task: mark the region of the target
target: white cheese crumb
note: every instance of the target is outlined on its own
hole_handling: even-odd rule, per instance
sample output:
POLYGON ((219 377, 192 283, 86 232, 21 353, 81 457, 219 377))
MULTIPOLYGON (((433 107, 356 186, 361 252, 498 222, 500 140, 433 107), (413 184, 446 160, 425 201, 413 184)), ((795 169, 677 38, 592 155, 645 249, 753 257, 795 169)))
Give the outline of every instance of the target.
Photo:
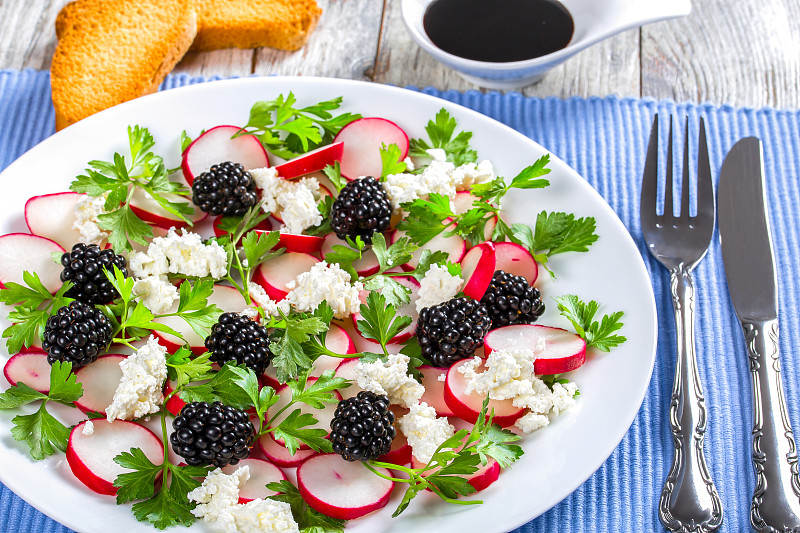
POLYGON ((406 437, 414 455, 421 462, 428 463, 439 446, 455 433, 455 428, 448 421, 446 417, 437 418, 435 409, 423 402, 411 405, 409 413, 399 419, 399 427, 406 437))
POLYGON ((447 381, 446 380, 446 373, 442 373, 437 376, 437 380, 443 382, 447 381))
POLYGON ((411 171, 415 170, 415 165, 413 161, 410 157, 406 157, 403 161, 404 164, 405 162, 406 167, 406 171, 410 172, 411 171))
POLYGON ((359 387, 377 394, 387 395, 391 403, 400 405, 404 407, 410 407, 419 401, 425 390, 423 386, 408 374, 409 357, 401 354, 390 354, 386 362, 378 360, 371 363, 358 362, 354 369, 359 387))
POLYGON ((431 157, 433 161, 437 161, 442 162, 446 161, 447 155, 444 149, 437 148, 432 148, 425 151, 431 157))
POLYGON ((421 281, 416 304, 416 308, 419 313, 423 308, 433 306, 447 301, 456 296, 463 284, 463 279, 459 276, 455 276, 449 273, 447 267, 434 264, 430 268, 421 281))
POLYGON ((273 212, 280 211, 280 215, 285 225, 280 233, 300 234, 307 228, 318 225, 322 222, 322 217, 317 207, 317 203, 320 198, 320 188, 318 180, 312 177, 308 177, 297 180, 287 180, 278 176, 276 169, 268 168, 253 169, 250 172, 262 194, 262 209, 266 212, 273 212))
POLYGON ((290 312, 290 303, 284 299, 279 302, 276 302, 270 298, 262 286, 252 282, 248 284, 250 297, 255 304, 266 312, 267 316, 278 317, 280 316, 279 310, 285 314, 290 312))
POLYGON ((159 276, 148 276, 142 279, 135 280, 133 290, 133 295, 144 295, 142 301, 147 308, 153 313, 157 315, 167 313, 170 309, 175 301, 179 300, 179 293, 178 288, 169 282, 166 275, 159 276))
POLYGON ((129 264, 132 274, 138 279, 143 279, 149 276, 164 276, 170 274, 178 274, 188 276, 222 278, 227 274, 227 255, 224 249, 218 243, 214 242, 204 245, 200 235, 183 229, 180 236, 174 228, 170 228, 166 236, 154 238, 149 245, 146 252, 134 252, 129 259, 129 264))
POLYGON ((361 304, 359 293, 364 288, 361 282, 351 283, 351 275, 336 264, 329 264, 323 261, 316 264, 308 271, 300 274, 297 279, 289 282, 287 286, 290 290, 285 300, 299 312, 310 312, 316 309, 324 300, 333 308, 335 318, 343 319, 358 311, 361 304))
POLYGON ((167 378, 166 348, 158 344, 155 337, 151 335, 147 342, 133 354, 123 360, 120 364, 123 374, 119 384, 116 389, 111 405, 106 408, 106 414, 109 422, 115 419, 129 420, 157 412, 163 401, 163 385, 167 378))
POLYGON ((479 184, 487 183, 496 177, 492 163, 485 159, 478 164, 472 163, 467 163, 456 168, 453 173, 453 180, 458 191, 471 189, 474 185, 479 184))
POLYGON ((528 412, 516 421, 514 425, 522 430, 526 434, 545 427, 550 424, 550 419, 545 415, 532 412, 528 412))
POLYGON ((96 244, 100 245, 110 236, 110 232, 101 229, 97 224, 99 215, 107 213, 104 206, 108 193, 94 197, 86 195, 81 195, 74 207, 75 219, 73 222, 72 227, 80 233, 80 242, 88 244, 96 244))
POLYGON ((299 527, 291 513, 291 508, 288 503, 276 501, 270 499, 266 500, 259 498, 238 506, 232 511, 237 533, 299 533, 299 527))
POLYGON ((557 383, 553 384, 553 407, 552 411, 556 416, 561 412, 574 406, 576 402, 574 397, 577 390, 577 385, 571 381, 565 384, 557 383))
POLYGON ((84 435, 89 436, 93 435, 94 431, 94 425, 92 421, 91 420, 87 420, 84 424, 83 429, 82 427, 81 433, 84 435))

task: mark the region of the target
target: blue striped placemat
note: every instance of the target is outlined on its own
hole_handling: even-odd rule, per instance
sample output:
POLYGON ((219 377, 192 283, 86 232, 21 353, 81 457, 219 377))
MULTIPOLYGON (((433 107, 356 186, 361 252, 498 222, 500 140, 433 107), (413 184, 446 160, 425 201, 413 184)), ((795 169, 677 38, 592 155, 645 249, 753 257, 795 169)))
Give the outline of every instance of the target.
MULTIPOLYGON (((687 115, 694 124, 700 116, 706 117, 711 163, 716 178, 725 153, 741 136, 756 135, 763 140, 773 236, 780 287, 784 379, 793 427, 800 428, 799 356, 795 348, 800 345, 798 271, 800 257, 800 111, 738 109, 728 106, 700 105, 612 97, 583 99, 526 98, 518 94, 441 91, 430 87, 421 91, 469 107, 511 126, 546 147, 578 171, 610 204, 637 242, 641 242, 637 205, 647 139, 654 112, 687 115)), ((673 450, 666 418, 673 374, 676 345, 666 272, 639 245, 653 280, 659 315, 659 346, 653 377, 641 409, 627 435, 605 464, 571 495, 548 512, 519 529, 515 533, 563 531, 588 533, 662 531, 657 515, 658 498, 673 450)), ((723 501, 725 516, 722 532, 749 531, 749 504, 754 485, 750 455, 750 383, 743 342, 727 293, 719 245, 715 237, 708 254, 696 271, 700 310, 697 327, 699 370, 710 402, 706 448, 711 471, 723 501)), ((48 72, 24 71, 0 71, 0 170, 54 131, 54 115, 50 101, 48 72)), ((0 484, 0 526, 6 531, 60 532, 69 530, 38 512, 0 484)), ((208 80, 177 75, 166 78, 162 90, 208 80)))

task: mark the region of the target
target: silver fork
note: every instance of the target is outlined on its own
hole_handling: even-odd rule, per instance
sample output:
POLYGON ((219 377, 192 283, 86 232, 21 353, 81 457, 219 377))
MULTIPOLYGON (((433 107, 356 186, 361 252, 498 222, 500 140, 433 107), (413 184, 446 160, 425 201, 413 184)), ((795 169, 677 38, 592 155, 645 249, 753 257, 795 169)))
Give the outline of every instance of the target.
POLYGON ((696 364, 694 336, 695 290, 691 273, 707 252, 715 224, 715 203, 704 123, 700 119, 698 148, 697 215, 690 216, 689 146, 688 117, 686 123, 680 213, 677 217, 673 213, 672 116, 670 120, 663 215, 657 214, 658 121, 657 114, 652 127, 644 171, 640 207, 641 227, 648 250, 669 271, 677 339, 677 362, 671 398, 669 417, 674 447, 673 462, 662 490, 659 505, 659 516, 664 527, 671 531, 688 532, 710 532, 720 527, 723 517, 721 502, 705 461, 703 446, 706 423, 705 401, 696 364))

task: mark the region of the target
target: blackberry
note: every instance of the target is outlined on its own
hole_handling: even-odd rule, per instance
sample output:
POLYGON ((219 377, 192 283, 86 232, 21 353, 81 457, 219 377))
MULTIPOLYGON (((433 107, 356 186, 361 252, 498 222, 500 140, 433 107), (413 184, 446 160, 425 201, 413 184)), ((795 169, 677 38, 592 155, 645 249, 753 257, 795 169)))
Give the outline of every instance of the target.
POLYGON ((392 207, 380 182, 375 177, 365 177, 351 182, 344 187, 333 204, 331 211, 331 228, 342 241, 347 237, 354 239, 359 235, 366 244, 371 244, 373 233, 381 233, 389 227, 392 211, 392 207))
POLYGON ((486 306, 475 300, 460 296, 438 305, 421 309, 416 329, 416 333, 423 356, 431 360, 436 367, 448 367, 459 360, 472 356, 475 351, 483 345, 483 340, 492 323, 486 306))
POLYGON ((543 314, 545 307, 538 289, 530 286, 524 277, 510 274, 498 269, 494 274, 489 286, 480 301, 488 308, 489 315, 492 321, 492 329, 508 325, 533 323, 543 314))
POLYGON ((109 273, 113 274, 113 265, 117 266, 124 276, 128 277, 127 262, 123 256, 115 254, 111 249, 101 250, 98 245, 78 243, 72 247, 71 252, 64 253, 61 257, 61 263, 64 268, 60 275, 61 282, 70 281, 74 284, 65 294, 70 297, 88 304, 108 304, 120 295, 107 278, 103 269, 107 269, 109 273))
POLYGON ((109 320, 100 310, 88 304, 78 301, 74 301, 67 306, 63 306, 56 313, 48 319, 42 338, 42 348, 48 355, 47 360, 52 366, 56 361, 71 362, 74 370, 95 361, 100 353, 107 349, 112 339, 112 328, 109 320))
POLYGON ((246 171, 241 164, 228 161, 211 166, 209 170, 196 177, 192 184, 193 202, 199 209, 212 215, 243 216, 249 208, 255 205, 257 201, 257 196, 255 182, 250 173, 246 171))
POLYGON ((231 361, 235 364, 244 364, 251 369, 258 375, 262 374, 269 365, 270 359, 268 332, 266 328, 242 315, 230 312, 221 315, 217 323, 213 326, 211 334, 205 339, 205 346, 211 353, 210 360, 221 365, 231 361))
POLYGON ((348 461, 366 461, 383 456, 390 451, 392 442, 397 432, 393 425, 395 418, 394 413, 389 410, 389 400, 387 396, 367 391, 361 391, 354 397, 339 402, 331 423, 331 438, 333 451, 348 461))
POLYGON ((184 406, 173 422, 174 431, 170 437, 173 451, 185 459, 186 463, 191 466, 208 465, 223 467, 229 464, 234 465, 249 456, 255 439, 255 430, 247 412, 216 402, 210 405, 205 402, 193 402, 184 406))

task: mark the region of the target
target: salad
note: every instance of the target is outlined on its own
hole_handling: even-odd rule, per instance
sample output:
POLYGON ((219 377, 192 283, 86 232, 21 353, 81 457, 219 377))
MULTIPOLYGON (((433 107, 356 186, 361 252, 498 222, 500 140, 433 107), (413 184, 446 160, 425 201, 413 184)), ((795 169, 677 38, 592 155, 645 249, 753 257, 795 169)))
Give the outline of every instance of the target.
POLYGON ((231 531, 342 531, 346 523, 388 505, 392 493, 402 494, 393 516, 401 514, 419 492, 429 490, 449 504, 479 505, 476 494, 496 481, 522 454, 521 435, 544 428, 552 417, 574 404, 579 388, 562 375, 584 364, 587 347, 607 351, 621 343, 622 312, 598 316, 600 304, 571 295, 549 300, 535 286, 539 275, 557 277, 547 264, 554 254, 586 252, 597 239, 594 219, 561 212, 539 212, 534 228, 505 220, 501 200, 513 190, 548 187, 548 155, 505 180, 469 146, 471 138, 443 108, 426 126, 427 138, 409 139, 401 126, 385 119, 338 112, 341 98, 301 107, 291 93, 254 104, 245 127, 223 125, 181 136, 182 167, 167 170, 146 127, 128 127, 129 146, 110 161, 92 161, 66 192, 30 198, 24 210, 31 233, 0 236, 0 301, 12 307, 4 336, 10 357, 3 371, 11 387, 0 395, 0 410, 34 404, 39 410, 13 418, 12 437, 25 443, 34 461, 64 451, 72 473, 91 490, 131 505, 134 516, 161 529, 202 519, 231 531), (555 305, 574 327, 574 333, 537 323, 546 305, 555 305), (64 425, 47 406, 56 403, 79 409, 87 418, 74 426, 64 425))

